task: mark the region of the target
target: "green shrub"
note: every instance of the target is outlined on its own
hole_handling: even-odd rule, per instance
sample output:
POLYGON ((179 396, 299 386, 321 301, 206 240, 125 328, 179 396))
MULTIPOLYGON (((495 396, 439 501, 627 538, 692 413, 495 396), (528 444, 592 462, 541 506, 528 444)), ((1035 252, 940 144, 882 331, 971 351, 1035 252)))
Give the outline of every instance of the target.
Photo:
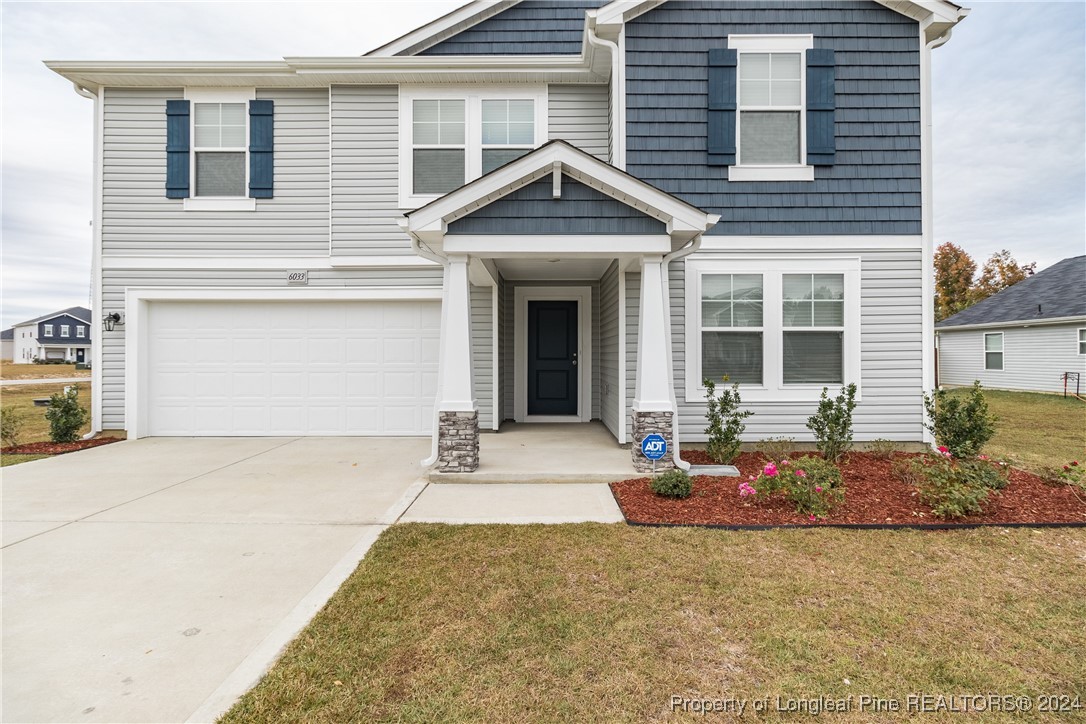
POLYGON ((25 423, 23 415, 17 408, 3 408, 0 412, 0 439, 5 447, 17 446, 25 423))
POLYGON ((766 459, 779 465, 781 461, 788 459, 791 454, 795 449, 795 439, 790 437, 771 437, 759 441, 756 445, 756 450, 762 454, 766 459))
POLYGON ((956 518, 981 512, 983 504, 987 499, 990 489, 975 477, 968 469, 948 458, 941 455, 930 455, 923 458, 912 459, 911 463, 919 481, 917 486, 921 500, 930 506, 934 514, 942 518, 956 518))
POLYGON ((797 512, 808 515, 813 519, 825 517, 833 508, 844 500, 845 493, 842 475, 834 464, 822 458, 811 456, 805 456, 792 460, 783 460, 778 463, 768 462, 758 476, 748 483, 740 483, 739 489, 741 497, 753 490, 762 498, 780 492, 795 505, 797 512))
POLYGON ((872 441, 867 445, 867 451, 878 459, 887 460, 893 459, 896 448, 894 443, 885 439, 880 438, 872 441))
POLYGON ((955 458, 967 458, 976 456, 995 433, 996 416, 990 413, 980 382, 975 381, 966 398, 951 395, 945 390, 936 390, 932 396, 924 395, 924 406, 930 422, 925 425, 933 434, 938 444, 946 447, 955 458))
POLYGON ((72 385, 66 392, 60 392, 51 396, 49 406, 44 415, 50 424, 50 437, 53 442, 73 442, 79 439, 79 431, 89 418, 89 412, 78 403, 78 389, 72 385))
MULTIPOLYGON (((741 400, 738 383, 723 388, 717 398, 715 382, 707 378, 703 382, 706 389, 707 410, 706 415, 708 424, 705 431, 709 438, 706 451, 710 458, 719 464, 729 464, 738 456, 741 449, 741 438, 745 428, 744 420, 754 412, 740 409, 741 400)), ((722 380, 727 383, 726 375, 722 380)))
POLYGON ((891 466, 891 475, 898 480, 907 485, 914 486, 918 486, 921 481, 921 475, 917 468, 914 464, 915 460, 910 458, 899 458, 894 460, 891 466))
POLYGON ((850 384, 843 388, 838 396, 831 400, 828 396, 828 388, 823 389, 816 413, 807 420, 807 427, 815 434, 817 448, 827 460, 836 464, 852 445, 852 414, 855 408, 856 384, 850 384))
POLYGON ((692 481, 688 473, 683 470, 676 468, 660 474, 652 478, 651 483, 652 489, 657 495, 674 498, 684 498, 689 497, 692 491, 692 481))
POLYGON ((1073 461, 1061 467, 1053 466, 1045 466, 1041 471, 1041 477, 1047 484, 1060 486, 1067 485, 1086 490, 1086 466, 1081 465, 1078 461, 1073 461))

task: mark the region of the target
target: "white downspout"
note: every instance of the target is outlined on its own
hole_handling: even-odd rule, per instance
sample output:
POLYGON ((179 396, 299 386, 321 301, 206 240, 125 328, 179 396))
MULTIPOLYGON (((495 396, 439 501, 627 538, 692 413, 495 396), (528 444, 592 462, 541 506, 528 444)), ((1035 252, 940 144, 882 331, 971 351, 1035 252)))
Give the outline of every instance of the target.
POLYGON ((623 63, 618 44, 612 41, 601 38, 595 32, 595 13, 590 11, 586 26, 586 37, 590 45, 607 49, 611 57, 611 79, 612 165, 621 170, 625 170, 626 151, 625 146, 625 114, 624 101, 622 92, 624 83, 623 70, 623 63))

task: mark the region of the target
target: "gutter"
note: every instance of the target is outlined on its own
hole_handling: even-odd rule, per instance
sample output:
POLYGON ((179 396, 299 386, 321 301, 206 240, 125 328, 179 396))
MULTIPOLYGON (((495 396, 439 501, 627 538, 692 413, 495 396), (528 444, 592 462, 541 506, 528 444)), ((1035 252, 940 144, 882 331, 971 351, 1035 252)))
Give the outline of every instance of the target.
POLYGON ((1050 326, 1068 324, 1086 324, 1086 316, 1070 316, 1068 317, 1058 317, 1030 320, 1010 320, 995 322, 938 326, 934 330, 936 334, 943 332, 954 332, 987 329, 992 329, 1014 327, 1050 326))
POLYGON ((595 31, 596 11, 587 11, 585 28, 585 38, 590 46, 606 48, 611 58, 610 102, 611 106, 611 139, 612 143, 611 154, 613 165, 621 170, 625 170, 625 105, 622 93, 624 82, 622 70, 624 59, 616 42, 600 38, 595 31))

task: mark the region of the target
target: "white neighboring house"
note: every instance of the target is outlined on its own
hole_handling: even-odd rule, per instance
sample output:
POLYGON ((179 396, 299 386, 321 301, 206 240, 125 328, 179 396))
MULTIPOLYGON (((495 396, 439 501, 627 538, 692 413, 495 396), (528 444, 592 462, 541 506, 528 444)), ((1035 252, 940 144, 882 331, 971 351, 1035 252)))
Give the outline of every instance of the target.
POLYGON ((936 324, 938 359, 938 382, 942 385, 969 385, 978 379, 985 388, 1049 392, 1063 392, 1063 373, 1079 373, 1082 390, 1086 391, 1086 255, 1066 259, 936 324))
POLYGON ((8 329, 0 332, 0 361, 11 361, 14 357, 14 329, 8 329))
POLYGON ((92 337, 91 310, 78 306, 54 312, 13 325, 12 354, 13 363, 30 364, 38 360, 82 363, 91 361, 92 337))

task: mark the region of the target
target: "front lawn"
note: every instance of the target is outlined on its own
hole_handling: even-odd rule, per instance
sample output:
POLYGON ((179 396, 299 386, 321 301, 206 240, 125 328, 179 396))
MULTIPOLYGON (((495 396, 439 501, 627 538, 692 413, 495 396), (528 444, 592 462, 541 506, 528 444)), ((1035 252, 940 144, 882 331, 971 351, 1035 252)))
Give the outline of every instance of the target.
MULTIPOLYGON (((24 423, 19 440, 20 444, 50 441, 49 424, 45 417, 46 407, 34 407, 33 400, 39 398, 49 398, 53 393, 63 392, 65 386, 64 382, 38 385, 3 386, 0 390, 0 404, 4 409, 13 408, 18 410, 23 414, 24 423)), ((89 382, 85 383, 75 383, 79 393, 80 404, 89 409, 91 404, 91 386, 89 382)), ((0 463, 4 466, 25 462, 29 459, 38 459, 41 455, 1 455, 0 463)), ((80 431, 80 436, 90 431, 89 421, 80 431)))
MULTIPOLYGON (((1066 694, 1086 700, 1086 596, 1086 534, 1081 530, 991 529, 953 532, 798 530, 748 533, 687 529, 636 529, 623 526, 452 526, 396 525, 382 536, 358 569, 261 682, 226 715, 223 721, 643 721, 669 717, 672 695, 694 698, 774 698, 872 695, 904 699, 908 694, 1066 694)), ((853 710, 852 720, 878 718, 853 710)))
POLYGON ((76 370, 76 364, 16 364, 6 361, 0 363, 0 379, 6 380, 85 377, 89 378, 91 374, 90 370, 76 370))
MULTIPOLYGON (((1086 461, 1086 404, 1076 399, 1053 395, 984 389, 991 411, 999 417, 996 434, 983 451, 994 457, 1010 457, 1018 460, 1021 467, 1038 473, 1046 465, 1061 466, 1072 460, 1086 461)), ((951 392, 956 395, 964 395, 969 389, 963 388, 951 392)))

